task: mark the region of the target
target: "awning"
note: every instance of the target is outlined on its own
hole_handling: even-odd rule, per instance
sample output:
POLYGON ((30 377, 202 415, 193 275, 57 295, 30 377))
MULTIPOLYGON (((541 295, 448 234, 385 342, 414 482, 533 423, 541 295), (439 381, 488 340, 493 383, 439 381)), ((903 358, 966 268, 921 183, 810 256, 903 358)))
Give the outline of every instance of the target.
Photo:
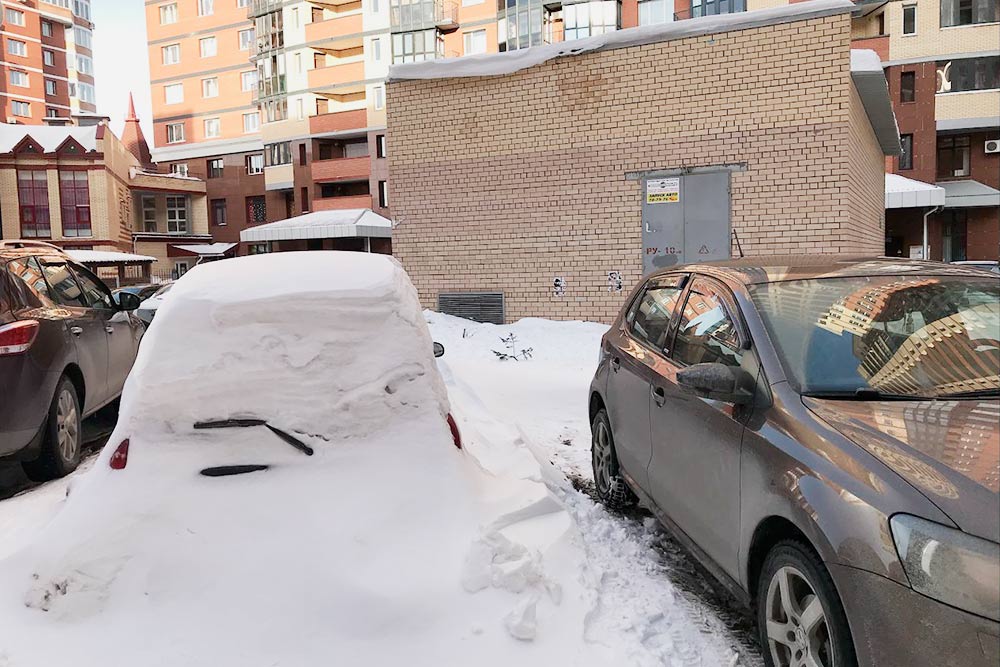
POLYGON ((217 242, 219 243, 189 245, 173 244, 173 247, 181 250, 205 257, 218 257, 223 255, 238 244, 234 243, 227 243, 217 242))
POLYGON ((928 207, 945 206, 945 191, 942 187, 893 174, 885 173, 885 209, 928 207))
POLYGON ((944 206, 948 208, 965 207, 985 207, 1000 206, 1000 191, 989 186, 973 180, 961 180, 940 182, 936 184, 946 191, 944 206))
POLYGON ((155 262, 157 258, 150 256, 111 251, 85 250, 74 250, 70 249, 65 251, 69 256, 76 261, 82 264, 89 264, 93 265, 102 264, 110 265, 122 263, 138 263, 155 262))
POLYGON ((889 94, 885 76, 880 58, 874 50, 852 49, 850 53, 851 77, 875 135, 884 155, 900 155, 902 151, 899 132, 889 94))
POLYGON ((276 222, 252 227, 241 231, 240 237, 242 242, 255 242, 336 238, 391 238, 392 221, 367 209, 345 209, 337 210, 318 211, 276 222))

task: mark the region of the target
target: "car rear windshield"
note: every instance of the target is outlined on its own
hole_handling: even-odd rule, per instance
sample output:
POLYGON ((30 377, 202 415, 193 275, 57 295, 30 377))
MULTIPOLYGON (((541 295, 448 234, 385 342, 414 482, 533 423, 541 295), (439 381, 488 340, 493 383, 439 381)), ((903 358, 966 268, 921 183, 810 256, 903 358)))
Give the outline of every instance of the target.
POLYGON ((814 395, 859 394, 867 392, 929 398, 996 392, 1000 387, 1000 281, 986 276, 980 278, 925 276, 871 276, 779 282, 754 286, 750 290, 791 384, 801 393, 814 395))

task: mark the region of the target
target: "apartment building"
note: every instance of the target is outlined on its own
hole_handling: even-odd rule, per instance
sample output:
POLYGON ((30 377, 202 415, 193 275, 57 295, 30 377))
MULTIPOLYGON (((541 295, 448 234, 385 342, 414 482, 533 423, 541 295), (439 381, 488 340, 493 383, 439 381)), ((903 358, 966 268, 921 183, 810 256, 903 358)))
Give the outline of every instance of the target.
POLYGON ((927 215, 927 258, 946 261, 996 259, 1000 256, 1000 2, 996 0, 895 0, 860 3, 854 23, 853 44, 875 49, 882 58, 901 135, 903 154, 888 161, 887 171, 940 188, 932 203, 922 200, 919 206, 901 206, 887 211, 886 253, 892 256, 921 256, 924 252, 924 219, 927 215))
POLYGON ((0 62, 0 103, 2 110, 1 122, 29 124, 77 122, 86 124, 96 112, 96 105, 93 54, 94 25, 91 19, 91 0, 0 0, 2 47, 0 62))

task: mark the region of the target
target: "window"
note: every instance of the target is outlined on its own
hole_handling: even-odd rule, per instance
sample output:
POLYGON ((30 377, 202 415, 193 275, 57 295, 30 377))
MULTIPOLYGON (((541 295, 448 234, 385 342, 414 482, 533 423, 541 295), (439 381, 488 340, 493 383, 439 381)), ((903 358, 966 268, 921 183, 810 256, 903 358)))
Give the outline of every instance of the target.
POLYGON ((309 211, 309 187, 302 187, 300 190, 300 198, 301 212, 305 213, 309 211))
POLYGON ((73 12, 75 16, 83 18, 89 22, 91 19, 91 9, 90 0, 73 0, 73 12))
POLYGON ((214 158, 207 161, 207 175, 209 179, 222 177, 224 172, 224 160, 221 158, 214 158))
POLYGON ((543 7, 543 3, 537 0, 509 0, 502 4, 498 3, 498 17, 497 21, 498 39, 498 50, 502 52, 535 46, 551 42, 558 39, 551 34, 554 22, 559 17, 543 7))
POLYGON ((386 158, 386 135, 381 134, 376 136, 376 158, 386 158))
POLYGON ((159 14, 160 24, 164 25, 176 23, 178 20, 178 8, 176 3, 169 3, 171 4, 164 5, 159 8, 159 14))
POLYGON ((15 86, 24 87, 29 87, 29 78, 26 72, 18 70, 11 70, 10 75, 11 84, 15 86))
POLYGON ((211 202, 211 224, 217 226, 227 226, 227 203, 226 199, 213 199, 211 202))
POLYGON ((167 228, 168 233, 187 233, 188 212, 187 201, 187 196, 166 196, 167 228))
POLYGON ((722 294, 722 288, 718 288, 710 281, 696 277, 680 315, 671 357, 682 365, 690 365, 701 363, 720 363, 730 366, 739 366, 743 355, 736 322, 722 294))
POLYGON ((462 0, 462 6, 472 6, 480 4, 481 4, 486 1, 484 0, 462 0))
POLYGON ((63 235, 67 237, 91 237, 91 225, 88 171, 60 171, 59 173, 60 199, 60 206, 62 221, 63 235))
POLYGON ((911 35, 916 34, 916 5, 904 5, 902 9, 902 31, 903 35, 911 35))
POLYGON ((374 38, 371 43, 372 45, 373 60, 376 62, 380 62, 382 58, 381 50, 381 46, 382 40, 378 38, 374 38))
POLYGON ((199 16, 206 16, 214 14, 214 0, 198 0, 198 12, 199 16))
POLYGON ((280 143, 269 144, 265 146, 265 166, 274 166, 278 165, 291 164, 292 160, 291 155, 290 142, 278 142, 280 143))
POLYGON ((170 174, 186 177, 189 175, 189 169, 188 164, 184 163, 178 163, 170 165, 170 174))
POLYGON ((971 144, 969 136, 939 136, 937 143, 937 177, 942 178, 970 176, 971 144))
POLYGON ((486 37, 486 29, 467 32, 464 35, 464 54, 467 55, 486 53, 487 48, 486 37))
POLYGON ((9 54, 23 57, 27 57, 27 47, 26 43, 18 40, 8 39, 7 42, 9 54))
POLYGON ((967 226, 968 209, 956 209, 952 208, 944 211, 940 214, 942 219, 942 262, 966 261, 968 237, 967 226))
POLYGON ((172 123, 167 126, 167 144, 178 144, 184 141, 184 123, 172 123))
POLYGON ((389 204, 388 190, 387 185, 387 181, 378 181, 378 194, 379 206, 382 208, 387 208, 389 204))
POLYGON ((249 71, 241 72, 241 91, 246 92, 253 91, 257 85, 258 75, 257 70, 253 70, 249 71))
POLYGON ((11 110, 14 116, 29 117, 31 116, 30 105, 29 103, 21 101, 13 100, 11 103, 11 110))
POLYGON ((76 96, 82 101, 93 104, 96 103, 96 95, 94 86, 88 83, 78 82, 76 89, 76 96))
POLYGON ((44 3, 60 7, 68 10, 71 6, 71 0, 42 0, 44 3))
POLYGON ((43 170, 18 170, 17 175, 21 234, 23 238, 49 237, 51 235, 50 222, 47 172, 43 170))
POLYGON ((47 107, 46 112, 46 117, 53 118, 57 118, 61 116, 58 109, 51 107, 47 107))
POLYGON ((43 37, 53 37, 53 25, 50 21, 41 20, 41 33, 43 37))
POLYGON ((40 261, 41 269, 56 301, 62 305, 73 307, 83 307, 87 305, 79 285, 66 263, 54 261, 52 262, 40 261))
POLYGON ((5 21, 11 25, 20 26, 25 26, 25 17, 24 12, 15 9, 7 8, 5 11, 5 21))
POLYGON ((656 350, 665 354, 668 353, 670 325, 677 304, 683 291, 684 277, 670 277, 664 281, 658 281, 648 286, 642 296, 634 302, 627 316, 627 325, 632 336, 656 350))
POLYGON ((239 50, 250 50, 253 44, 255 36, 255 32, 253 28, 240 30, 238 34, 239 46, 239 50))
POLYGON ((219 96, 219 91, 218 78, 214 77, 210 78, 202 79, 202 94, 203 98, 213 98, 219 96))
POLYGON ((616 31, 620 22, 620 5, 618 0, 593 0, 589 2, 582 2, 563 5, 564 34, 567 41, 616 31))
POLYGON ((904 134, 900 136, 902 148, 902 152, 899 158, 899 170, 911 170, 913 167, 913 134, 904 134))
POLYGON ((267 100, 260 105, 265 114, 264 118, 266 122, 274 122, 286 119, 288 115, 287 101, 284 97, 276 100, 267 100))
POLYGON ((88 56, 77 54, 76 57, 76 70, 81 73, 89 75, 92 75, 94 71, 92 59, 88 56))
POLYGON ((46 66, 54 66, 54 52, 49 50, 43 50, 43 64, 46 66))
POLYGON ((264 196, 251 196, 246 198, 246 215, 248 224, 260 224, 266 222, 266 201, 264 196))
POLYGON ((996 0, 941 0, 940 7, 940 27, 947 27, 991 23, 1000 21, 1000 2, 996 0))
POLYGON ((298 145, 299 165, 302 166, 306 166, 307 162, 307 149, 305 143, 301 143, 298 145))
POLYGON ((674 7, 672 0, 641 0, 638 4, 638 17, 640 26, 660 24, 673 21, 674 7))
POLYGON ((746 11, 746 4, 745 0, 692 0, 691 13, 691 17, 697 17, 741 12, 746 11))
POLYGON ((175 104, 182 103, 184 100, 183 84, 179 83, 171 84, 164 86, 164 100, 166 104, 175 104))
POLYGON ((141 202, 142 210, 143 232, 156 232, 157 222, 157 210, 155 197, 151 196, 142 196, 141 202))
POLYGON ((189 269, 189 265, 188 261, 175 261, 174 266, 172 273, 175 279, 177 279, 184 275, 189 269))
POLYGON ((296 116, 298 120, 302 120, 305 118, 305 114, 304 99, 300 97, 301 98, 296 99, 296 116))
MULTIPOLYGON (((392 35, 393 53, 393 63, 417 62, 439 58, 444 56, 444 41, 442 35, 434 28, 408 32, 396 33, 392 35)), ((418 7, 420 3, 414 2, 412 7, 418 7)))
POLYGON ((256 244, 252 244, 248 245, 248 254, 252 255, 257 254, 266 254, 268 251, 267 247, 267 243, 260 243, 256 244))
POLYGON ((204 120, 204 134, 205 138, 216 138, 221 136, 221 123, 219 118, 210 118, 204 120))
POLYGON ((263 154, 246 155, 246 170, 249 175, 254 175, 263 173, 264 165, 264 158, 263 154))
POLYGON ((91 50, 93 49, 93 33, 89 30, 79 26, 75 26, 73 32, 75 44, 91 50))
POLYGON ((996 89, 1000 87, 1000 56, 984 56, 986 57, 966 58, 937 62, 937 93, 949 93, 996 89))
POLYGON ((911 71, 901 72, 900 79, 900 103, 911 103, 915 101, 915 72, 911 71))
POLYGON ((173 44, 161 48, 162 56, 162 64, 167 65, 178 64, 180 61, 180 44, 173 44))
POLYGON ((57 95, 57 82, 53 80, 45 79, 45 91, 46 95, 51 96, 57 95))
POLYGON ((199 42, 200 55, 202 58, 213 57, 217 55, 217 42, 215 36, 200 39, 199 42))
POLYGON ((251 133, 259 131, 260 125, 260 117, 259 112, 252 112, 250 113, 243 114, 243 129, 244 133, 251 133))
POLYGON ((385 101, 384 100, 384 88, 381 86, 376 86, 374 89, 374 107, 376 110, 380 110, 384 108, 385 101))
POLYGON ((249 6, 251 0, 237 0, 237 7, 240 8, 245 8, 249 6))
POLYGON ((112 296, 105 286, 96 277, 92 277, 86 270, 74 265, 72 271, 76 278, 82 290, 82 296, 89 307, 97 309, 116 311, 117 307, 114 304, 112 296))

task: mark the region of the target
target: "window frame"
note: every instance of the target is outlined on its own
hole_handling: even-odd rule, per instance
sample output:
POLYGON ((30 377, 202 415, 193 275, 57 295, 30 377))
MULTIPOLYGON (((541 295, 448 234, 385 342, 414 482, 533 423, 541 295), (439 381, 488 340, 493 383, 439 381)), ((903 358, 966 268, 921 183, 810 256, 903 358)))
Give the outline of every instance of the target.
POLYGON ((673 365, 684 368, 690 366, 674 357, 676 338, 679 328, 679 315, 687 303, 691 291, 696 283, 700 281, 708 283, 721 298, 724 310, 735 325, 740 350, 745 354, 753 354, 759 367, 760 361, 754 349, 753 341, 738 302, 731 288, 718 278, 702 273, 692 273, 684 288, 682 298, 678 303, 682 305, 675 314, 675 321, 672 325, 672 330, 669 334, 670 338, 669 353, 667 358, 673 365))
POLYGON ((911 104, 916 103, 916 73, 913 69, 900 72, 899 104, 911 104), (910 88, 904 87, 904 80, 913 84, 910 88), (908 92, 909 94, 908 99, 906 93, 908 92))
POLYGON ((685 272, 677 272, 652 277, 646 280, 636 292, 630 302, 621 326, 622 332, 631 340, 664 359, 670 358, 668 350, 672 350, 673 340, 680 310, 675 306, 667 325, 665 340, 666 348, 658 350, 654 347, 643 337, 639 337, 633 329, 636 309, 650 289, 659 289, 669 287, 676 287, 679 291, 678 304, 686 302, 688 287, 692 280, 692 274, 685 272))
POLYGON ((912 36, 917 34, 917 5, 913 3, 902 5, 901 12, 901 36, 912 36), (912 10, 912 31, 907 32, 907 10, 912 10))

